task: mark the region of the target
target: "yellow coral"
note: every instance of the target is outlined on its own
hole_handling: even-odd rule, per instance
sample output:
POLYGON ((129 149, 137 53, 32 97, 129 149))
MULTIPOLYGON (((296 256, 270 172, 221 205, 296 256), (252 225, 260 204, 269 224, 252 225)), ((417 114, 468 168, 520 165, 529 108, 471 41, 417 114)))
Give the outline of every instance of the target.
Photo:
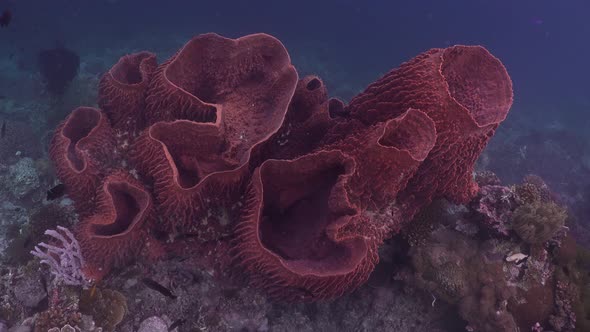
POLYGON ((80 311, 84 314, 91 315, 97 324, 101 326, 106 331, 114 331, 116 326, 122 321, 127 311, 127 301, 124 295, 114 290, 106 289, 89 289, 87 290, 83 290, 80 299, 80 311))

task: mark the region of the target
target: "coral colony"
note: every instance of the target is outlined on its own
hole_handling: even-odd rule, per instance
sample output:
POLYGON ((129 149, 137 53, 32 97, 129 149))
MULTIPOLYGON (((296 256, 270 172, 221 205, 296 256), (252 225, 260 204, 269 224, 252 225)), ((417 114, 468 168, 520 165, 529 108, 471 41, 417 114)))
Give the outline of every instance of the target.
POLYGON ((99 108, 77 107, 56 130, 49 151, 58 173, 82 220, 74 230, 85 260, 83 271, 87 278, 96 280, 141 255, 155 260, 166 254, 169 243, 189 236, 202 242, 215 243, 213 253, 230 267, 245 270, 253 283, 279 299, 316 300, 337 297, 364 284, 378 260, 377 250, 384 240, 397 233, 422 208, 438 197, 466 204, 479 190, 472 176, 474 162, 510 108, 513 98, 511 81, 502 63, 481 46, 457 46, 425 52, 382 77, 346 105, 336 99, 330 99, 320 78, 313 76, 299 78, 282 43, 267 34, 250 35, 233 40, 210 33, 193 38, 168 60, 158 66, 154 54, 143 52, 125 56, 102 77, 99 89, 99 108))

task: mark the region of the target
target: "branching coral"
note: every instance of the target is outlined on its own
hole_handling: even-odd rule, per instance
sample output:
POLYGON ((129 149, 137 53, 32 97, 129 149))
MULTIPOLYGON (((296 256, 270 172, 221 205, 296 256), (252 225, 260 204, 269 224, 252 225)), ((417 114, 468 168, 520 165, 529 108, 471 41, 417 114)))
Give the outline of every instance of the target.
POLYGON ((58 226, 58 230, 48 230, 44 233, 59 242, 55 245, 42 242, 30 253, 42 260, 40 262, 49 266, 51 274, 55 277, 57 282, 67 285, 88 285, 88 280, 84 275, 82 271, 86 264, 83 257, 79 244, 72 233, 65 227, 58 226))

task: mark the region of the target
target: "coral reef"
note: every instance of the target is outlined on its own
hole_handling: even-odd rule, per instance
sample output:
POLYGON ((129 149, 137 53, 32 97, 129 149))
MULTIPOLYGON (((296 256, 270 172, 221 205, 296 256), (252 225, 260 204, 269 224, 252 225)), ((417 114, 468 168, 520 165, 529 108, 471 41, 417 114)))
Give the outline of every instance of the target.
MULTIPOLYGON (((515 233, 528 243, 533 244, 541 244, 549 240, 556 235, 563 233, 566 220, 568 215, 566 209, 557 203, 558 201, 545 182, 538 176, 529 174, 523 179, 522 183, 508 187, 497 184, 481 186, 477 196, 469 204, 470 208, 475 212, 472 217, 479 223, 480 227, 490 235, 508 237, 515 233)), ((486 172, 485 177, 479 176, 480 181, 484 183, 497 183, 496 178, 491 172, 486 172)))
MULTIPOLYGON (((101 281, 100 286, 82 290, 50 285, 49 308, 43 309, 43 303, 33 309, 22 304, 34 305, 45 293, 31 295, 23 285, 40 285, 31 281, 39 277, 37 272, 10 272, 17 275, 10 283, 20 294, 9 291, 5 301, 7 310, 0 317, 13 324, 22 317, 38 311, 45 312, 32 317, 48 328, 69 331, 70 327, 84 331, 116 330, 126 332, 152 328, 175 331, 210 330, 230 331, 235 330, 337 330, 459 331, 465 329, 470 331, 535 330, 573 331, 574 321, 579 331, 584 322, 585 302, 582 291, 587 283, 589 261, 570 236, 558 233, 546 242, 532 246, 511 232, 511 236, 464 232, 470 224, 477 229, 478 220, 473 219, 476 205, 456 206, 444 200, 437 200, 415 217, 400 234, 382 244, 379 251, 380 262, 368 281, 355 292, 331 301, 286 304, 271 301, 256 290, 246 286, 248 280, 226 278, 233 274, 224 261, 219 262, 223 269, 219 271, 204 263, 208 255, 186 255, 153 263, 141 260, 136 264, 127 264, 121 271, 101 281), (417 227, 420 241, 415 241, 407 235, 409 226, 417 227), (418 226, 419 221, 426 221, 427 227, 418 226), (406 289, 399 283, 400 279, 406 283, 406 289)), ((221 251, 228 249, 199 245, 199 238, 178 239, 167 250, 205 252, 216 248, 221 251)), ((285 250, 303 250, 296 246, 284 246, 285 250)), ((274 184, 280 189, 283 182, 274 184)), ((289 176, 281 181, 289 183, 289 176)))
MULTIPOLYGON (((21 229, 17 222, 6 231, 17 247, 28 241, 45 243, 34 252, 43 260, 2 273, 0 318, 9 325, 56 331, 97 331, 290 330, 509 331, 571 331, 585 327, 588 308, 588 266, 568 229, 562 198, 552 192, 541 178, 529 174, 521 184, 507 186, 491 171, 473 173, 474 162, 507 113, 512 101, 511 82, 502 64, 481 47, 459 46, 427 51, 383 76, 347 104, 329 96, 324 82, 316 75, 299 78, 282 43, 263 33, 232 40, 211 33, 193 38, 168 60, 158 65, 154 53, 140 52, 124 56, 99 80, 98 107, 78 107, 58 126, 51 142, 50 157, 74 207, 67 207, 67 198, 41 208, 49 219, 21 229), (57 229, 44 238, 41 228, 57 229), (72 224, 72 208, 80 219, 72 224)), ((51 172, 41 160, 17 158, 0 170, 7 175, 18 160, 42 171, 44 181, 51 181, 51 172)), ((14 205, 6 205, 0 212, 12 218, 14 205)), ((19 199, 6 190, 3 197, 19 199)))
POLYGON ((211 33, 192 38, 171 58, 157 67, 152 54, 144 52, 123 57, 101 80, 98 103, 104 110, 82 107, 75 109, 57 129, 51 144, 51 158, 82 219, 75 231, 87 262, 86 273, 95 280, 142 253, 151 258, 159 258, 169 245, 155 241, 163 236, 181 243, 187 236, 219 248, 211 251, 221 256, 227 246, 235 264, 248 272, 252 284, 263 288, 276 297, 311 300, 335 297, 364 284, 378 260, 377 248, 436 197, 466 204, 479 190, 471 175, 475 160, 509 110, 512 102, 511 81, 502 64, 481 46, 459 46, 428 51, 382 77, 345 106, 340 100, 328 99, 324 84, 317 76, 299 79, 281 42, 263 33, 231 40, 211 33))
POLYGON ((412 272, 403 279, 420 288, 427 290, 437 298, 449 303, 458 304, 460 314, 468 321, 471 328, 477 331, 513 331, 517 326, 513 316, 507 309, 507 302, 515 293, 514 287, 510 286, 505 279, 502 267, 502 260, 484 254, 485 248, 474 239, 455 231, 444 229, 436 229, 425 245, 414 247, 409 251, 412 261, 412 272))
POLYGON ((371 64, 358 64, 365 70, 344 70, 334 62, 311 58, 306 47, 327 48, 322 40, 299 46, 306 59, 296 60, 277 40, 252 36, 231 40, 212 35, 196 37, 179 50, 163 49, 162 40, 175 48, 187 39, 149 37, 156 49, 137 53, 137 44, 111 45, 99 53, 82 46, 80 71, 59 96, 44 94, 50 88, 38 74, 33 53, 27 69, 23 53, 8 46, 15 59, 0 58, 1 86, 0 191, 0 332, 9 331, 103 331, 380 331, 421 332, 466 331, 590 331, 590 254, 578 245, 590 244, 590 157, 589 140, 571 135, 571 128, 547 130, 527 115, 516 127, 521 107, 494 133, 498 118, 487 120, 477 114, 491 112, 493 93, 509 87, 503 68, 483 48, 462 46, 428 51, 389 73, 354 98, 373 69, 371 64), (53 254, 43 248, 43 257, 55 259, 52 268, 29 253, 39 242, 53 247, 53 254), (492 134, 493 139, 479 162, 493 169, 472 173, 472 162, 492 134), (69 194, 52 200, 45 193, 61 181, 69 194), (84 276, 67 288, 55 274, 84 276), (536 223, 551 214, 562 227, 536 223), (67 243, 44 233, 56 229, 67 243), (154 54, 175 54, 159 64, 154 54), (50 161, 43 152, 53 135, 50 161), (543 218, 536 218, 542 206, 551 207, 543 218), (528 216, 521 226, 516 219, 524 210, 528 216), (463 92, 458 81, 476 92, 463 92), (349 105, 331 95, 353 100, 349 105), (71 231, 78 244, 65 235, 71 231))
POLYGON ((467 322, 466 329, 470 331, 527 331, 583 331, 586 323, 587 301, 582 293, 587 288, 590 264, 583 249, 577 245, 573 237, 564 226, 566 213, 564 207, 558 204, 548 186, 538 176, 526 176, 522 184, 506 187, 496 181, 491 173, 487 173, 481 183, 492 183, 483 186, 464 212, 450 206, 433 210, 429 208, 417 215, 417 220, 429 215, 428 220, 436 220, 430 233, 420 235, 424 239, 417 244, 408 238, 410 264, 401 264, 397 278, 429 293, 436 299, 458 305, 459 313, 467 322), (473 222, 479 226, 480 232, 465 232, 473 222))
POLYGON ((589 140, 582 135, 578 135, 573 131, 562 128, 539 129, 537 123, 530 123, 520 129, 512 128, 502 132, 503 139, 493 140, 486 152, 492 157, 487 167, 496 173, 506 183, 518 183, 521 178, 531 173, 539 175, 559 196, 560 201, 570 206, 569 226, 577 241, 587 247, 590 242, 590 224, 586 222, 590 213, 590 168, 585 161, 590 151, 589 140), (553 161, 548 163, 547 159, 553 161))

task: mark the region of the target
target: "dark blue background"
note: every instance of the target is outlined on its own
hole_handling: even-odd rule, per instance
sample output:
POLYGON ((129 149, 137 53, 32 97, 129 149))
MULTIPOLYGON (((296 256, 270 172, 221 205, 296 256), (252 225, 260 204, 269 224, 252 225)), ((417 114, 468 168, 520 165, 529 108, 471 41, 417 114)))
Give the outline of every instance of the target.
POLYGON ((581 0, 494 0, 350 1, 302 0, 298 1, 264 0, 170 1, 131 1, 34 0, 0 1, 0 8, 9 7, 14 11, 14 22, 9 28, 0 30, 0 40, 10 48, 20 48, 34 52, 59 40, 74 48, 93 50, 98 53, 105 49, 129 45, 136 48, 175 50, 184 39, 177 39, 178 35, 186 36, 211 31, 234 37, 253 32, 268 32, 280 38, 291 52, 312 54, 334 73, 334 80, 361 88, 386 71, 426 49, 454 44, 483 44, 506 64, 515 84, 515 111, 533 121, 551 122, 557 120, 581 132, 589 126, 590 96, 590 2, 581 0))

